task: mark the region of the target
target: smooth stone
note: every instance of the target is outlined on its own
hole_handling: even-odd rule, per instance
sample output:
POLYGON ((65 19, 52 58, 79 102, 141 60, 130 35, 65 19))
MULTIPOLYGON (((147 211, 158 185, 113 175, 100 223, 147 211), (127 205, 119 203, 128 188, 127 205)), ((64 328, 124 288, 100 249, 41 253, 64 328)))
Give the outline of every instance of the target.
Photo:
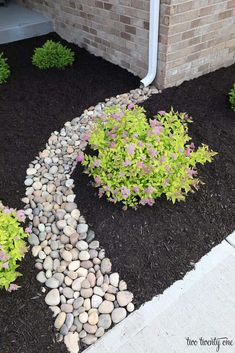
POLYGON ((95 286, 94 289, 94 294, 98 295, 102 297, 103 297, 105 293, 102 289, 101 287, 95 286))
POLYGON ((79 254, 79 260, 84 261, 89 260, 90 259, 90 255, 88 251, 81 251, 79 254))
POLYGON ((87 279, 89 282, 91 287, 94 287, 96 283, 96 277, 94 273, 90 273, 87 275, 87 279))
POLYGON ((80 261, 78 260, 74 260, 76 261, 72 261, 69 265, 68 267, 69 271, 76 271, 80 266, 80 261))
POLYGON ((77 221, 78 221, 80 216, 80 211, 78 209, 74 209, 73 211, 72 209, 71 216, 77 221))
POLYGON ((37 181, 35 182, 34 182, 32 186, 34 189, 35 190, 40 190, 42 187, 42 183, 38 181, 37 181))
POLYGON ((70 262, 72 261, 72 256, 71 252, 70 252, 66 250, 64 250, 61 254, 61 256, 65 261, 70 262))
POLYGON ((98 313, 96 312, 91 312, 91 314, 89 314, 88 319, 88 323, 91 325, 96 325, 98 323, 99 319, 98 313))
POLYGON ((53 288, 51 289, 55 288, 58 288, 60 284, 60 283, 56 278, 52 277, 48 279, 47 280, 45 283, 45 285, 49 288, 53 288))
POLYGON ((56 273, 52 276, 59 281, 59 285, 63 285, 62 284, 64 280, 64 274, 62 273, 56 273))
POLYGON ((89 283, 88 279, 85 279, 82 283, 81 287, 85 289, 87 289, 91 287, 90 285, 90 281, 89 283))
POLYGON ((65 312, 66 313, 72 313, 73 311, 73 305, 71 304, 67 304, 65 303, 61 305, 61 311, 65 312))
POLYGON ((40 251, 41 251, 41 246, 39 245, 35 246, 33 246, 32 250, 32 254, 35 258, 36 257, 38 256, 40 251))
POLYGON ((78 225, 77 228, 77 232, 80 233, 86 233, 88 230, 88 225, 84 223, 82 223, 78 225))
POLYGON ((31 233, 28 238, 28 240, 29 244, 35 246, 39 245, 39 240, 37 236, 33 233, 31 233))
POLYGON ((88 273, 88 270, 85 268, 81 267, 76 271, 79 277, 86 277, 88 273))
POLYGON ((81 285, 82 283, 85 279, 85 277, 78 277, 80 278, 75 279, 72 284, 72 289, 76 291, 80 291, 81 289, 81 285))
POLYGON ((84 298, 90 298, 92 296, 93 292, 94 291, 90 288, 86 289, 82 288, 80 294, 81 292, 81 296, 84 298))
POLYGON ((105 300, 100 304, 100 305, 98 309, 101 314, 109 314, 113 311, 114 307, 114 306, 113 302, 112 302, 105 300))
POLYGON ((111 273, 109 279, 110 277, 110 284, 114 286, 114 287, 118 287, 119 281, 119 274, 117 273, 111 273))
POLYGON ((37 274, 36 279, 41 283, 45 283, 47 280, 46 275, 45 277, 45 272, 43 271, 41 271, 37 274))
POLYGON ((64 234, 69 237, 74 233, 77 231, 72 227, 70 226, 65 226, 63 230, 64 234))
POLYGON ((60 302, 60 295, 58 289, 53 289, 49 291, 46 296, 45 299, 46 304, 48 304, 50 306, 55 306, 59 304, 60 302))
POLYGON ((29 168, 26 170, 26 174, 30 176, 36 174, 37 170, 34 168, 29 168))
POLYGON ((75 300, 73 304, 74 309, 77 309, 82 306, 84 302, 84 298, 80 297, 79 297, 76 299, 75 300))
POLYGON ((99 248, 99 241, 95 240, 89 243, 89 248, 95 250, 99 248))
POLYGON ((59 307, 57 306, 51 306, 49 307, 50 309, 53 313, 53 317, 56 317, 61 311, 59 307))
POLYGON ((67 335, 69 331, 67 326, 64 324, 63 325, 60 330, 60 334, 63 336, 66 336, 67 335))
POLYGON ((102 297, 101 297, 98 295, 94 294, 91 299, 91 306, 94 308, 98 308, 100 304, 101 304, 103 300, 102 297))
POLYGON ((60 312, 56 318, 55 323, 54 321, 54 326, 57 330, 61 330, 60 329, 63 325, 65 323, 66 317, 66 313, 64 312, 60 312))
POLYGON ((89 334, 84 338, 83 337, 82 342, 87 345, 91 345, 95 343, 97 341, 97 337, 93 335, 89 334))
POLYGON ((83 326, 84 325, 80 322, 78 317, 75 317, 74 322, 75 325, 78 333, 80 333, 82 330, 83 326))
POLYGON ((66 316, 65 324, 67 327, 69 331, 73 323, 74 318, 72 313, 68 313, 66 316))
POLYGON ((56 224, 59 230, 60 229, 61 230, 65 228, 67 224, 67 222, 66 221, 62 219, 62 220, 57 221, 56 224))
POLYGON ((119 284, 119 290, 122 291, 127 290, 127 285, 125 281, 121 280, 119 284))
POLYGON ((95 325, 90 325, 89 323, 85 323, 83 326, 84 330, 89 334, 95 334, 97 330, 97 326, 95 325))
POLYGON ((127 311, 131 313, 132 312, 134 311, 134 307, 135 308, 133 303, 132 302, 128 304, 127 307, 127 311))
POLYGON ((71 213, 74 209, 78 208, 77 207, 76 203, 72 202, 67 202, 69 203, 65 203, 64 206, 65 211, 69 212, 71 213))
POLYGON ((104 328, 103 327, 99 327, 96 332, 95 336, 99 338, 103 336, 105 332, 104 328))
POLYGON ((52 270, 53 268, 53 261, 51 257, 49 256, 47 256, 44 261, 43 264, 43 268, 46 270, 52 270))
POLYGON ((69 353, 78 353, 79 351, 79 336, 78 332, 69 332, 64 338, 64 342, 66 346, 69 353))
POLYGON ((111 316, 113 323, 117 324, 118 323, 124 319, 127 315, 127 313, 125 309, 123 308, 118 308, 114 309, 111 315, 111 316))
POLYGON ((104 258, 101 262, 101 271, 103 274, 110 273, 111 271, 112 266, 111 263, 110 259, 106 258, 104 258))
POLYGON ((107 330, 112 324, 111 316, 108 314, 101 314, 99 317, 98 327, 102 327, 105 330, 107 330))
POLYGON ((81 251, 89 249, 88 248, 88 243, 85 241, 81 240, 77 242, 76 247, 77 249, 81 251))
POLYGON ((87 235, 86 240, 89 244, 95 237, 95 232, 93 230, 89 229, 87 235))
POLYGON ((131 292, 127 291, 121 291, 117 293, 117 300, 118 304, 122 307, 127 306, 133 299, 133 294, 131 292))
POLYGON ((74 291, 69 287, 65 287, 63 290, 63 294, 66 298, 70 299, 74 297, 74 291))
POLYGON ((79 317, 80 322, 84 324, 85 323, 88 321, 88 313, 86 312, 84 312, 80 314, 79 317))

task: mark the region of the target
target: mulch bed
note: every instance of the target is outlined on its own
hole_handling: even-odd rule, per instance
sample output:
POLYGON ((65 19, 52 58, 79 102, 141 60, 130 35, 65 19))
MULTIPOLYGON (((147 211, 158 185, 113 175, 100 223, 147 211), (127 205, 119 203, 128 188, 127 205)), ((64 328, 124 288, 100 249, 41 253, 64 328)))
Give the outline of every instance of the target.
MULTIPOLYGON (((50 135, 54 130, 58 130, 68 121, 79 115, 88 107, 94 105, 108 97, 126 92, 139 86, 139 79, 121 68, 91 54, 77 46, 68 44, 55 34, 43 36, 0 46, 0 52, 3 51, 11 67, 12 74, 8 82, 0 87, 0 139, 1 143, 0 164, 0 200, 10 207, 22 208, 21 199, 25 192, 24 182, 28 165, 44 147, 50 135), (41 71, 31 64, 31 58, 34 48, 43 44, 48 39, 60 40, 75 51, 77 60, 73 66, 64 70, 57 70, 41 71)), ((17 281, 23 288, 12 295, 0 290, 0 352, 5 353, 60 353, 65 352, 65 346, 53 343, 53 321, 49 310, 41 296, 41 285, 35 280, 34 260, 28 254, 21 270, 24 276, 17 281)))
POLYGON ((154 95, 143 104, 147 112, 148 117, 152 117, 159 110, 170 110, 172 106, 180 112, 188 112, 194 118, 194 123, 189 125, 190 133, 196 146, 202 143, 208 144, 212 149, 218 152, 213 163, 200 167, 199 172, 200 179, 205 183, 198 192, 189 195, 185 202, 174 204, 166 201, 164 197, 158 200, 153 207, 143 206, 136 211, 130 209, 123 211, 121 205, 113 205, 104 198, 98 198, 96 189, 92 188, 89 177, 82 173, 82 167, 78 166, 72 176, 76 182, 76 201, 88 223, 94 230, 101 244, 106 250, 106 255, 111 258, 113 265, 113 271, 118 271, 123 279, 127 280, 128 288, 135 294, 135 301, 138 306, 163 291, 177 280, 181 279, 193 266, 198 260, 235 229, 235 215, 234 210, 235 188, 234 180, 235 172, 234 164, 235 138, 235 113, 230 110, 227 94, 235 79, 235 65, 184 83, 179 87, 166 89, 160 94, 154 95))

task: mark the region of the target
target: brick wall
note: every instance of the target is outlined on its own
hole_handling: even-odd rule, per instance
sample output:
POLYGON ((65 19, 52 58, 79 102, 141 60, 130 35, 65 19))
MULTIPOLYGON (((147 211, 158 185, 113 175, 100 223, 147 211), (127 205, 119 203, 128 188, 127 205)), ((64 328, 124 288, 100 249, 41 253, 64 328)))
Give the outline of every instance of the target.
POLYGON ((103 1, 97 0, 19 0, 18 2, 52 17, 54 21, 55 31, 65 39, 87 49, 88 51, 105 59, 121 66, 141 77, 145 76, 147 69, 148 45, 149 11, 149 0, 107 0, 103 1))
MULTIPOLYGON (((159 45, 157 86, 161 88, 180 84, 183 81, 199 76, 223 66, 227 66, 235 62, 235 0, 161 0, 159 45)), ((148 54, 149 0, 62 0, 58 1, 52 0, 17 0, 20 2, 53 18, 56 32, 69 41, 74 42, 80 46, 84 47, 91 52, 123 67, 143 78, 147 71, 148 54)))
POLYGON ((235 0, 190 0, 186 1, 180 0, 162 0, 162 7, 164 10, 160 20, 160 34, 159 55, 161 59, 157 81, 158 85, 162 87, 167 87, 180 84, 181 82, 204 74, 215 70, 221 67, 228 66, 235 62, 235 0))

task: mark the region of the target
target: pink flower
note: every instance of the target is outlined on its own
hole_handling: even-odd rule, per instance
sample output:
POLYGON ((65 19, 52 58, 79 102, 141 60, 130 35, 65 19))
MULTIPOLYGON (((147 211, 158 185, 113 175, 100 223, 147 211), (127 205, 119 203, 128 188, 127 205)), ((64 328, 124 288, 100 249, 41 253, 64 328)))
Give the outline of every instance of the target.
POLYGON ((129 135, 127 131, 125 131, 127 130, 123 131, 122 137, 125 138, 129 136, 127 135, 129 135))
POLYGON ((3 213, 7 214, 11 214, 14 210, 11 208, 5 208, 3 211, 3 213))
POLYGON ((137 168, 143 168, 144 166, 143 162, 138 161, 137 164, 137 168))
POLYGON ((188 146, 185 150, 185 154, 188 158, 190 155, 191 151, 189 147, 188 146))
POLYGON ((0 251, 0 261, 4 261, 2 262, 8 261, 9 257, 7 255, 5 251, 0 251))
POLYGON ((85 132, 81 134, 80 139, 83 141, 88 141, 90 137, 90 133, 89 132, 85 132))
POLYGON ((153 135, 154 134, 158 136, 159 136, 164 129, 162 126, 159 125, 152 128, 153 135))
POLYGON ((115 148, 116 147, 116 143, 115 142, 111 142, 109 145, 110 148, 115 148))
POLYGON ((103 121, 105 121, 107 117, 105 113, 103 112, 101 112, 99 116, 103 121))
POLYGON ((97 176, 94 178, 97 185, 100 185, 101 183, 101 178, 98 176, 97 176))
POLYGON ((195 148, 194 142, 193 144, 192 142, 189 146, 191 150, 194 150, 195 148))
POLYGON ((126 148, 128 154, 129 153, 130 155, 134 155, 135 149, 135 144, 134 143, 130 143, 126 148))
POLYGON ((144 205, 149 204, 147 205, 151 206, 155 203, 154 199, 150 198, 144 198, 140 200, 140 204, 144 205))
POLYGON ((125 200, 126 199, 130 196, 130 190, 129 189, 125 187, 121 187, 121 190, 122 196, 125 200))
POLYGON ((26 218, 25 214, 23 210, 20 210, 16 212, 16 216, 18 220, 24 222, 26 218))
POLYGON ((149 152, 150 156, 155 157, 156 157, 157 153, 158 153, 154 148, 150 148, 148 152, 149 152))
POLYGON ((157 126, 161 126, 161 122, 157 121, 159 120, 154 119, 150 119, 149 122, 151 127, 153 128, 157 126))
POLYGON ((129 111, 130 110, 134 109, 135 106, 134 103, 130 103, 128 106, 129 111))
POLYGON ((25 230, 26 233, 31 234, 32 233, 32 229, 30 227, 26 227, 25 230))
POLYGON ((158 114, 162 115, 161 116, 166 114, 166 111, 160 110, 162 111, 158 111, 158 114))
POLYGON ((133 192, 138 193, 139 191, 139 187, 137 186, 135 186, 132 188, 133 192))
POLYGON ((129 159, 125 159, 125 161, 123 163, 124 166, 130 166, 132 164, 130 160, 129 159))
POLYGON ((77 157, 76 156, 76 161, 79 162, 83 162, 84 160, 84 154, 83 153, 79 153, 77 157))
POLYGON ((189 176, 192 177, 198 173, 194 170, 189 168, 186 170, 189 176))
POLYGON ((125 177, 125 173, 124 172, 120 172, 119 175, 121 177, 125 177))
POLYGON ((100 167, 101 163, 102 162, 98 159, 95 159, 93 163, 93 167, 100 167))
POLYGON ((13 283, 11 284, 10 285, 8 289, 9 292, 15 291, 19 288, 21 287, 13 283))
POLYGON ((139 147, 144 147, 144 142, 140 141, 138 144, 139 147))
POLYGON ((8 262, 4 262, 6 263, 3 263, 2 267, 5 269, 8 269, 9 267, 9 266, 8 262))
POLYGON ((100 199, 103 195, 104 193, 104 192, 103 188, 99 188, 99 190, 98 195, 100 199))
POLYGON ((118 120, 116 121, 120 121, 124 114, 123 112, 118 112, 120 113, 115 113, 111 115, 113 119, 118 120))
POLYGON ((148 194, 151 194, 154 190, 155 189, 151 186, 148 187, 143 190, 148 194))

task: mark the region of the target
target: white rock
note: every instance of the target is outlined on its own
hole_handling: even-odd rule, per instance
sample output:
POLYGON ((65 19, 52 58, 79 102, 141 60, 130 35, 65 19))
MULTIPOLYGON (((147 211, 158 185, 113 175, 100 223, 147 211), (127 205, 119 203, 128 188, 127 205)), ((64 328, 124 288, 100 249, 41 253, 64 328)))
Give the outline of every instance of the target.
POLYGON ((91 325, 96 325, 98 323, 99 317, 97 312, 91 312, 88 317, 88 323, 91 325))
POLYGON ((59 307, 57 306, 50 306, 49 308, 53 313, 53 317, 56 317, 60 312, 61 311, 59 307))
POLYGON ((31 175, 32 175, 36 174, 37 170, 34 168, 28 168, 26 172, 26 174, 30 176, 31 175))
POLYGON ((111 274, 110 275, 110 284, 114 286, 114 287, 118 287, 119 281, 119 274, 117 273, 113 273, 111 274))
POLYGON ((56 278, 52 277, 50 279, 49 277, 45 283, 45 285, 49 288, 53 288, 51 289, 55 288, 58 288, 60 284, 58 280, 56 278))
POLYGON ((64 342, 69 352, 70 353, 78 353, 79 351, 79 336, 78 332, 69 332, 64 338, 64 342))
POLYGON ((53 289, 49 291, 46 296, 45 299, 46 304, 48 304, 50 306, 55 306, 59 304, 60 302, 60 297, 59 290, 57 289, 53 289))
POLYGON ((125 309, 123 308, 117 308, 115 309, 114 309, 111 315, 111 316, 113 323, 118 323, 124 319, 126 317, 127 313, 125 309))
POLYGON ((122 307, 127 306, 133 299, 133 294, 131 292, 127 291, 121 291, 117 293, 117 300, 118 304, 122 307))
POLYGON ((80 261, 78 260, 74 261, 72 261, 69 265, 68 267, 69 271, 76 271, 80 266, 80 261))
POLYGON ((39 245, 35 246, 33 246, 32 251, 32 255, 35 257, 37 257, 39 253, 41 250, 41 246, 39 245))
POLYGON ((71 215, 74 219, 78 221, 80 216, 80 211, 78 209, 74 209, 71 213, 71 215))
POLYGON ((74 233, 77 231, 72 227, 70 226, 65 226, 63 230, 64 234, 68 236, 69 237, 74 233))
POLYGON ((84 324, 85 323, 88 321, 88 313, 86 312, 84 312, 80 314, 79 317, 80 322, 84 324))
POLYGON ((133 312, 135 307, 134 308, 134 304, 132 302, 128 304, 127 307, 127 311, 129 312, 133 312))
POLYGON ((101 304, 103 300, 101 296, 94 294, 91 299, 91 304, 92 308, 98 308, 100 304, 101 304))
POLYGON ((101 314, 109 314, 113 311, 114 307, 114 306, 113 302, 112 302, 105 300, 101 303, 101 304, 98 309, 101 314))
POLYGON ((77 232, 80 233, 86 233, 88 230, 88 225, 83 223, 82 223, 78 225, 77 228, 77 232))
POLYGON ((83 251, 88 249, 88 243, 85 241, 81 240, 77 242, 76 247, 78 250, 83 251))
POLYGON ((42 187, 42 183, 38 181, 37 181, 35 182, 34 182, 32 186, 33 186, 34 190, 40 190, 42 187))
POLYGON ((111 271, 112 266, 111 263, 110 259, 106 258, 104 258, 101 263, 101 271, 103 274, 110 273, 111 271))
POLYGON ((90 255, 88 251, 81 251, 79 254, 79 260, 84 261, 89 260, 90 259, 90 255))
POLYGON ((65 261, 70 262, 72 261, 72 256, 71 252, 70 252, 66 250, 64 250, 61 254, 61 256, 65 261))
POLYGON ((45 275, 44 271, 41 271, 37 274, 36 278, 40 283, 44 283, 48 280, 47 279, 45 275))
POLYGON ((80 291, 81 289, 81 285, 82 283, 85 279, 85 277, 78 277, 80 278, 75 279, 72 284, 72 289, 76 291, 80 291))

